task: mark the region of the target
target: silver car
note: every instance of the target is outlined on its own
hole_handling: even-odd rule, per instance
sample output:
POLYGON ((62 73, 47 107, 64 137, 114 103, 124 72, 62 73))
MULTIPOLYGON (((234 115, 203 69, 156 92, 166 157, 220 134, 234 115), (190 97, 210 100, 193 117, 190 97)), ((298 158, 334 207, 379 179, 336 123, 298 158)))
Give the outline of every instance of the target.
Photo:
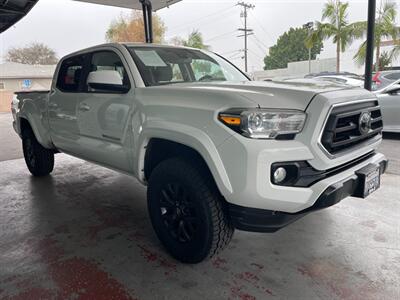
POLYGON ((379 100, 383 117, 384 128, 383 129, 384 132, 395 132, 400 133, 400 80, 399 80, 382 89, 375 91, 375 93, 379 100))

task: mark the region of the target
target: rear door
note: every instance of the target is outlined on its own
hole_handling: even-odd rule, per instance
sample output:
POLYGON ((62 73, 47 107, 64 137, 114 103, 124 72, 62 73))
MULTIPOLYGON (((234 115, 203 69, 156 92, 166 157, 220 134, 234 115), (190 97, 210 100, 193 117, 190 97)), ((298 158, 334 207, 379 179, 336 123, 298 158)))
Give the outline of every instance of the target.
POLYGON ((132 126, 130 122, 133 109, 133 81, 128 72, 127 64, 122 55, 116 50, 109 49, 93 52, 88 58, 88 63, 85 67, 85 83, 82 92, 79 94, 77 108, 77 120, 79 131, 79 137, 81 141, 81 156, 88 159, 113 168, 127 172, 132 172, 132 137, 131 130, 132 126), (91 88, 86 84, 89 72, 109 70, 118 71, 124 84, 127 88, 126 91, 116 90, 104 90, 91 88))
POLYGON ((82 83, 82 73, 85 60, 85 55, 79 55, 65 59, 61 64, 56 80, 56 84, 51 89, 48 105, 48 111, 50 132, 52 140, 55 146, 62 151, 73 153, 79 152, 79 140, 76 110, 79 90, 82 83))

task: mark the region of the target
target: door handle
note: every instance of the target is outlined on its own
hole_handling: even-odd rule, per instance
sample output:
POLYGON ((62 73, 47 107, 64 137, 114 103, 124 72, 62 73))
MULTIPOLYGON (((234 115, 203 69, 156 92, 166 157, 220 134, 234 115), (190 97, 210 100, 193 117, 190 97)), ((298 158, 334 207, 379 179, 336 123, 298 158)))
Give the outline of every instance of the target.
POLYGON ((90 111, 91 107, 90 109, 90 106, 85 103, 81 103, 83 104, 80 104, 78 110, 79 108, 79 111, 85 112, 90 111))

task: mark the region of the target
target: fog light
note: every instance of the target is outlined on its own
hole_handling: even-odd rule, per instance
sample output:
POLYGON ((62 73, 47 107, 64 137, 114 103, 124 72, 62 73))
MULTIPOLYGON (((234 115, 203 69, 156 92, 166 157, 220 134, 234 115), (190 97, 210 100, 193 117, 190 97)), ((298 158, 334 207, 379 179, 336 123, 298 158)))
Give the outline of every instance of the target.
POLYGON ((276 169, 274 173, 274 182, 278 184, 283 182, 286 179, 287 173, 286 169, 282 167, 280 167, 276 169))

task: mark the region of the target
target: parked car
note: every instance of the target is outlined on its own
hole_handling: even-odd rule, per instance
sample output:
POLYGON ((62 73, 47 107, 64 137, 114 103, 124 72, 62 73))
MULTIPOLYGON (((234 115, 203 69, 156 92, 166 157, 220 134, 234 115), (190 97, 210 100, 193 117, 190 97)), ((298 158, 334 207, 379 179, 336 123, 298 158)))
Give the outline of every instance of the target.
POLYGON ((334 75, 331 75, 327 76, 319 76, 312 78, 319 81, 328 81, 340 84, 344 84, 352 86, 361 87, 365 86, 364 85, 364 81, 362 78, 353 76, 334 75))
POLYGON ((27 167, 34 176, 44 176, 53 172, 55 152, 63 152, 131 175, 147 186, 148 208, 153 227, 161 242, 172 256, 185 263, 197 263, 218 253, 229 243, 235 229, 260 232, 275 232, 311 212, 332 206, 348 196, 365 198, 380 187, 380 179, 387 166, 387 159, 376 151, 381 141, 382 121, 377 99, 373 94, 363 89, 321 83, 313 84, 282 82, 253 82, 230 62, 211 52, 189 48, 143 44, 106 44, 80 51, 64 57, 58 64, 50 92, 18 93, 14 109, 14 128, 21 138, 27 167))
POLYGON ((306 78, 313 78, 323 76, 340 76, 351 77, 361 79, 363 78, 354 73, 348 72, 335 72, 325 71, 323 72, 315 73, 311 73, 304 76, 306 78))
POLYGON ((372 89, 375 91, 382 90, 386 87, 398 80, 400 80, 400 70, 389 70, 387 71, 382 71, 375 73, 372 79, 372 89))
POLYGON ((382 113, 383 119, 383 132, 391 132, 400 133, 400 80, 396 81, 385 88, 375 92, 378 98, 382 113))

